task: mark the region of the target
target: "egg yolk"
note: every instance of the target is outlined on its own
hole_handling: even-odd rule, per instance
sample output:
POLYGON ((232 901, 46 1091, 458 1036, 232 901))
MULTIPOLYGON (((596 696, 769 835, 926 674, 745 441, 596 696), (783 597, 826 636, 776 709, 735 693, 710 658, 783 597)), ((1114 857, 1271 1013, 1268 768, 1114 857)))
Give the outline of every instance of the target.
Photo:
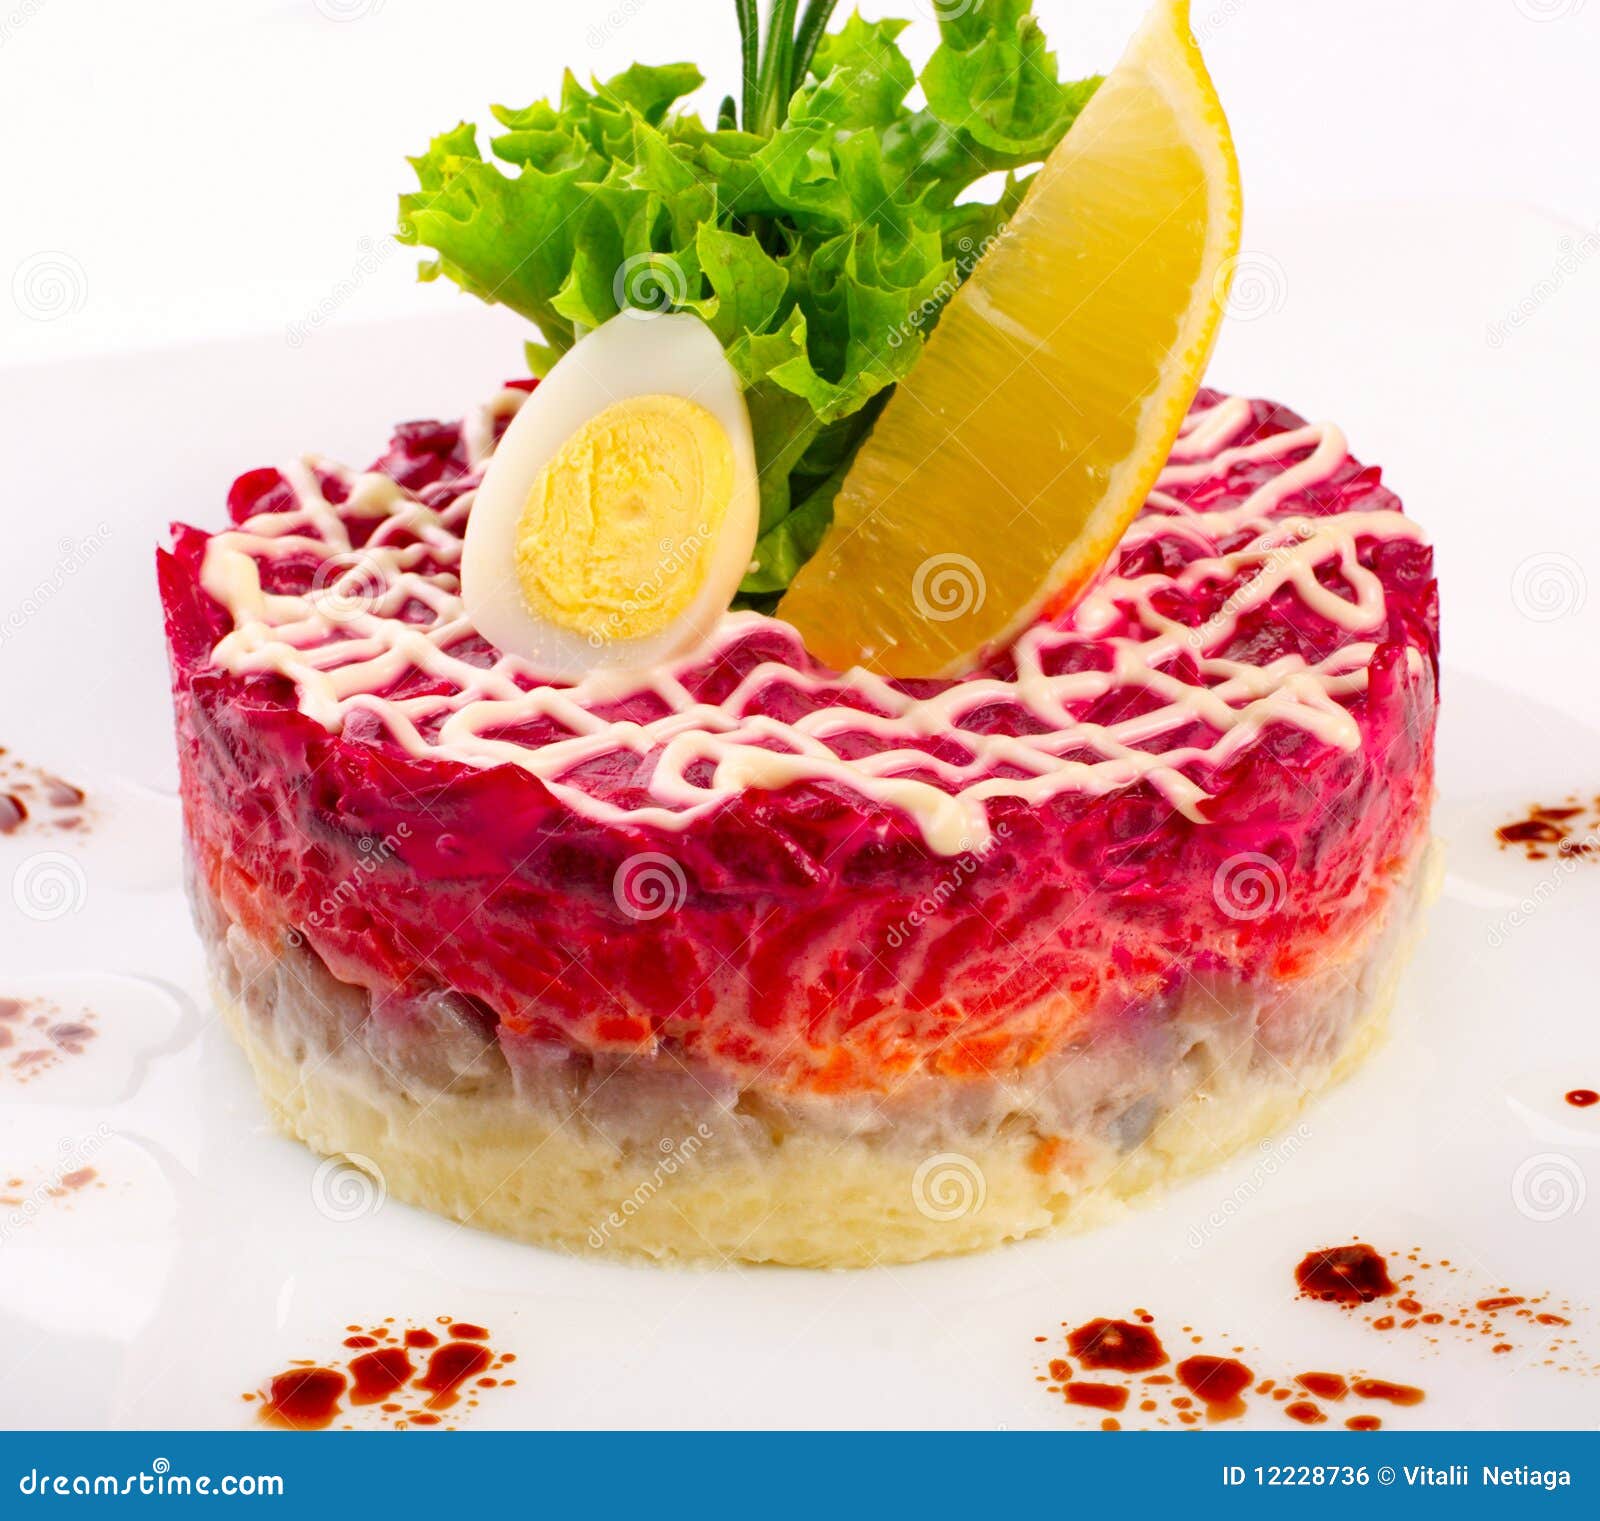
POLYGON ((708 410, 679 395, 648 395, 620 401, 597 414, 571 435, 537 478, 519 517, 515 542, 515 573, 528 611, 598 643, 655 635, 683 613, 705 581, 734 487, 734 454, 727 431, 708 410))

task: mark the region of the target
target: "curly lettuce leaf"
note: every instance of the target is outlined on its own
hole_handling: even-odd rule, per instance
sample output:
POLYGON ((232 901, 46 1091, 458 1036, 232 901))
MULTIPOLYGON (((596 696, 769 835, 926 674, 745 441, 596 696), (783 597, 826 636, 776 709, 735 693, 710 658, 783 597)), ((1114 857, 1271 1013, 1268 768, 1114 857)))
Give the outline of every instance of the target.
POLYGON ((474 296, 515 309, 538 330, 526 347, 533 372, 543 375, 583 333, 627 308, 694 310, 712 327, 743 387, 755 437, 761 484, 760 540, 740 600, 769 607, 816 548, 830 522, 834 495, 881 402, 912 366, 941 309, 1027 190, 1025 175, 1064 135, 1099 80, 1065 83, 1025 0, 979 0, 940 21, 940 43, 919 78, 898 43, 906 21, 849 19, 821 36, 779 110, 764 102, 758 132, 731 125, 726 109, 709 125, 682 104, 705 81, 694 65, 638 66, 586 86, 568 72, 557 100, 494 110, 488 158, 467 123, 438 136, 413 164, 418 188, 400 198, 401 239, 433 251, 419 277, 449 279, 474 296), (1008 172, 997 196, 973 200, 969 187, 994 171, 1008 172), (926 104, 909 104, 919 81, 926 104))

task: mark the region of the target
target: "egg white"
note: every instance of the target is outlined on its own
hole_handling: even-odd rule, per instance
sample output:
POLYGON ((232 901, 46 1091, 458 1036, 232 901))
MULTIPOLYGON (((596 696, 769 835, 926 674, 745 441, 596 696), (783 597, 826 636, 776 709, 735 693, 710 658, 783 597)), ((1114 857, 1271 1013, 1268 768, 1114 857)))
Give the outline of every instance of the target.
POLYGON ((738 379, 713 332, 693 313, 651 315, 623 312, 584 336, 557 362, 514 417, 494 451, 469 513, 460 567, 464 609, 478 632, 502 651, 525 659, 545 680, 575 682, 593 670, 644 669, 685 654, 709 638, 729 604, 752 559, 759 526, 759 492, 752 430, 738 379), (516 528, 535 481, 573 433, 595 416, 619 402, 650 395, 677 395, 705 408, 725 431, 733 454, 733 491, 703 580, 686 609, 665 628, 638 638, 611 638, 598 642, 539 616, 526 605, 516 574, 516 528))

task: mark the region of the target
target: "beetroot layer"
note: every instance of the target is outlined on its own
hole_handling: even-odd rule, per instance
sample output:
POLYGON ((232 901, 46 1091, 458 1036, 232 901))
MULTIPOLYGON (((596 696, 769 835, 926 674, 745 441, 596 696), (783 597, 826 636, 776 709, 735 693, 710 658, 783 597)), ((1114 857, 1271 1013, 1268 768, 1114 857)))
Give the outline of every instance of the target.
MULTIPOLYGON (((1192 976, 1291 979, 1340 952, 1375 912, 1374 893, 1414 853, 1431 797, 1437 622, 1429 551, 1415 544, 1368 544, 1362 558, 1383 579, 1389 610, 1363 693, 1347 701, 1364 741, 1351 752, 1278 728, 1224 769, 1197 778, 1212 796, 1205 824, 1186 819, 1143 783, 1098 799, 1066 792, 1040 806, 995 799, 993 848, 958 860, 932 854, 906 818, 825 783, 748 793, 682 831, 597 822, 571 810, 524 770, 411 757, 379 734, 334 736, 298 712, 287 682, 225 674, 208 660, 227 619, 197 585, 205 535, 183 528, 159 567, 172 653, 186 822, 201 874, 241 923, 295 923, 336 976, 380 995, 449 987, 473 997, 503 1034, 604 1054, 665 1048, 784 1087, 834 1091, 880 1088, 908 1072, 1001 1073, 1026 1065, 1106 1022, 1158 1018, 1192 976), (643 855, 666 857, 676 868, 672 911, 643 917, 616 893, 617 876, 643 855), (1244 856, 1264 858, 1283 887, 1243 917, 1216 884, 1244 856)), ((426 423, 404 429, 379 467, 437 501, 468 487, 456 428, 426 423)), ((1275 605, 1243 620, 1232 653, 1263 663, 1285 652, 1318 659, 1340 643, 1324 626, 1275 605)), ((1372 470, 1352 460, 1299 507, 1309 513, 1399 507, 1372 470)), ((794 650, 756 638, 701 675, 708 697, 763 659, 797 659, 794 650)), ((234 518, 262 509, 279 485, 275 472, 252 472, 234 488, 234 518)), ((1262 478, 1253 466, 1208 489, 1207 508, 1243 498, 1262 478)), ((1249 438, 1295 426, 1293 413, 1256 403, 1249 438)), ((1123 573, 1164 569, 1165 539, 1124 556, 1123 573)), ((1219 586, 1169 615, 1202 623, 1229 592, 1219 586)), ((620 760, 595 783, 626 797, 642 779, 620 760)), ((1085 717, 1103 724, 1138 711, 1125 690, 1085 717)), ((1002 732, 1017 716, 995 711, 1002 732)))

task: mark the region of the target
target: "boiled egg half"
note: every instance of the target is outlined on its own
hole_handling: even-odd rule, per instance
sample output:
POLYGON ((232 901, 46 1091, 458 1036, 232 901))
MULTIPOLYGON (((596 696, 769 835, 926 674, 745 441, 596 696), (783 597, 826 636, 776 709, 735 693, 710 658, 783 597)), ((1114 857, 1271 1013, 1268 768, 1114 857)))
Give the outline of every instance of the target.
POLYGON ((596 670, 645 668, 687 653, 706 640, 726 611, 752 559, 759 521, 759 495, 751 425, 736 375, 711 329, 691 313, 645 314, 625 311, 584 336, 559 360, 514 417, 492 456, 469 514, 461 562, 462 598, 476 630, 502 651, 524 658, 545 680, 574 682, 596 670))

